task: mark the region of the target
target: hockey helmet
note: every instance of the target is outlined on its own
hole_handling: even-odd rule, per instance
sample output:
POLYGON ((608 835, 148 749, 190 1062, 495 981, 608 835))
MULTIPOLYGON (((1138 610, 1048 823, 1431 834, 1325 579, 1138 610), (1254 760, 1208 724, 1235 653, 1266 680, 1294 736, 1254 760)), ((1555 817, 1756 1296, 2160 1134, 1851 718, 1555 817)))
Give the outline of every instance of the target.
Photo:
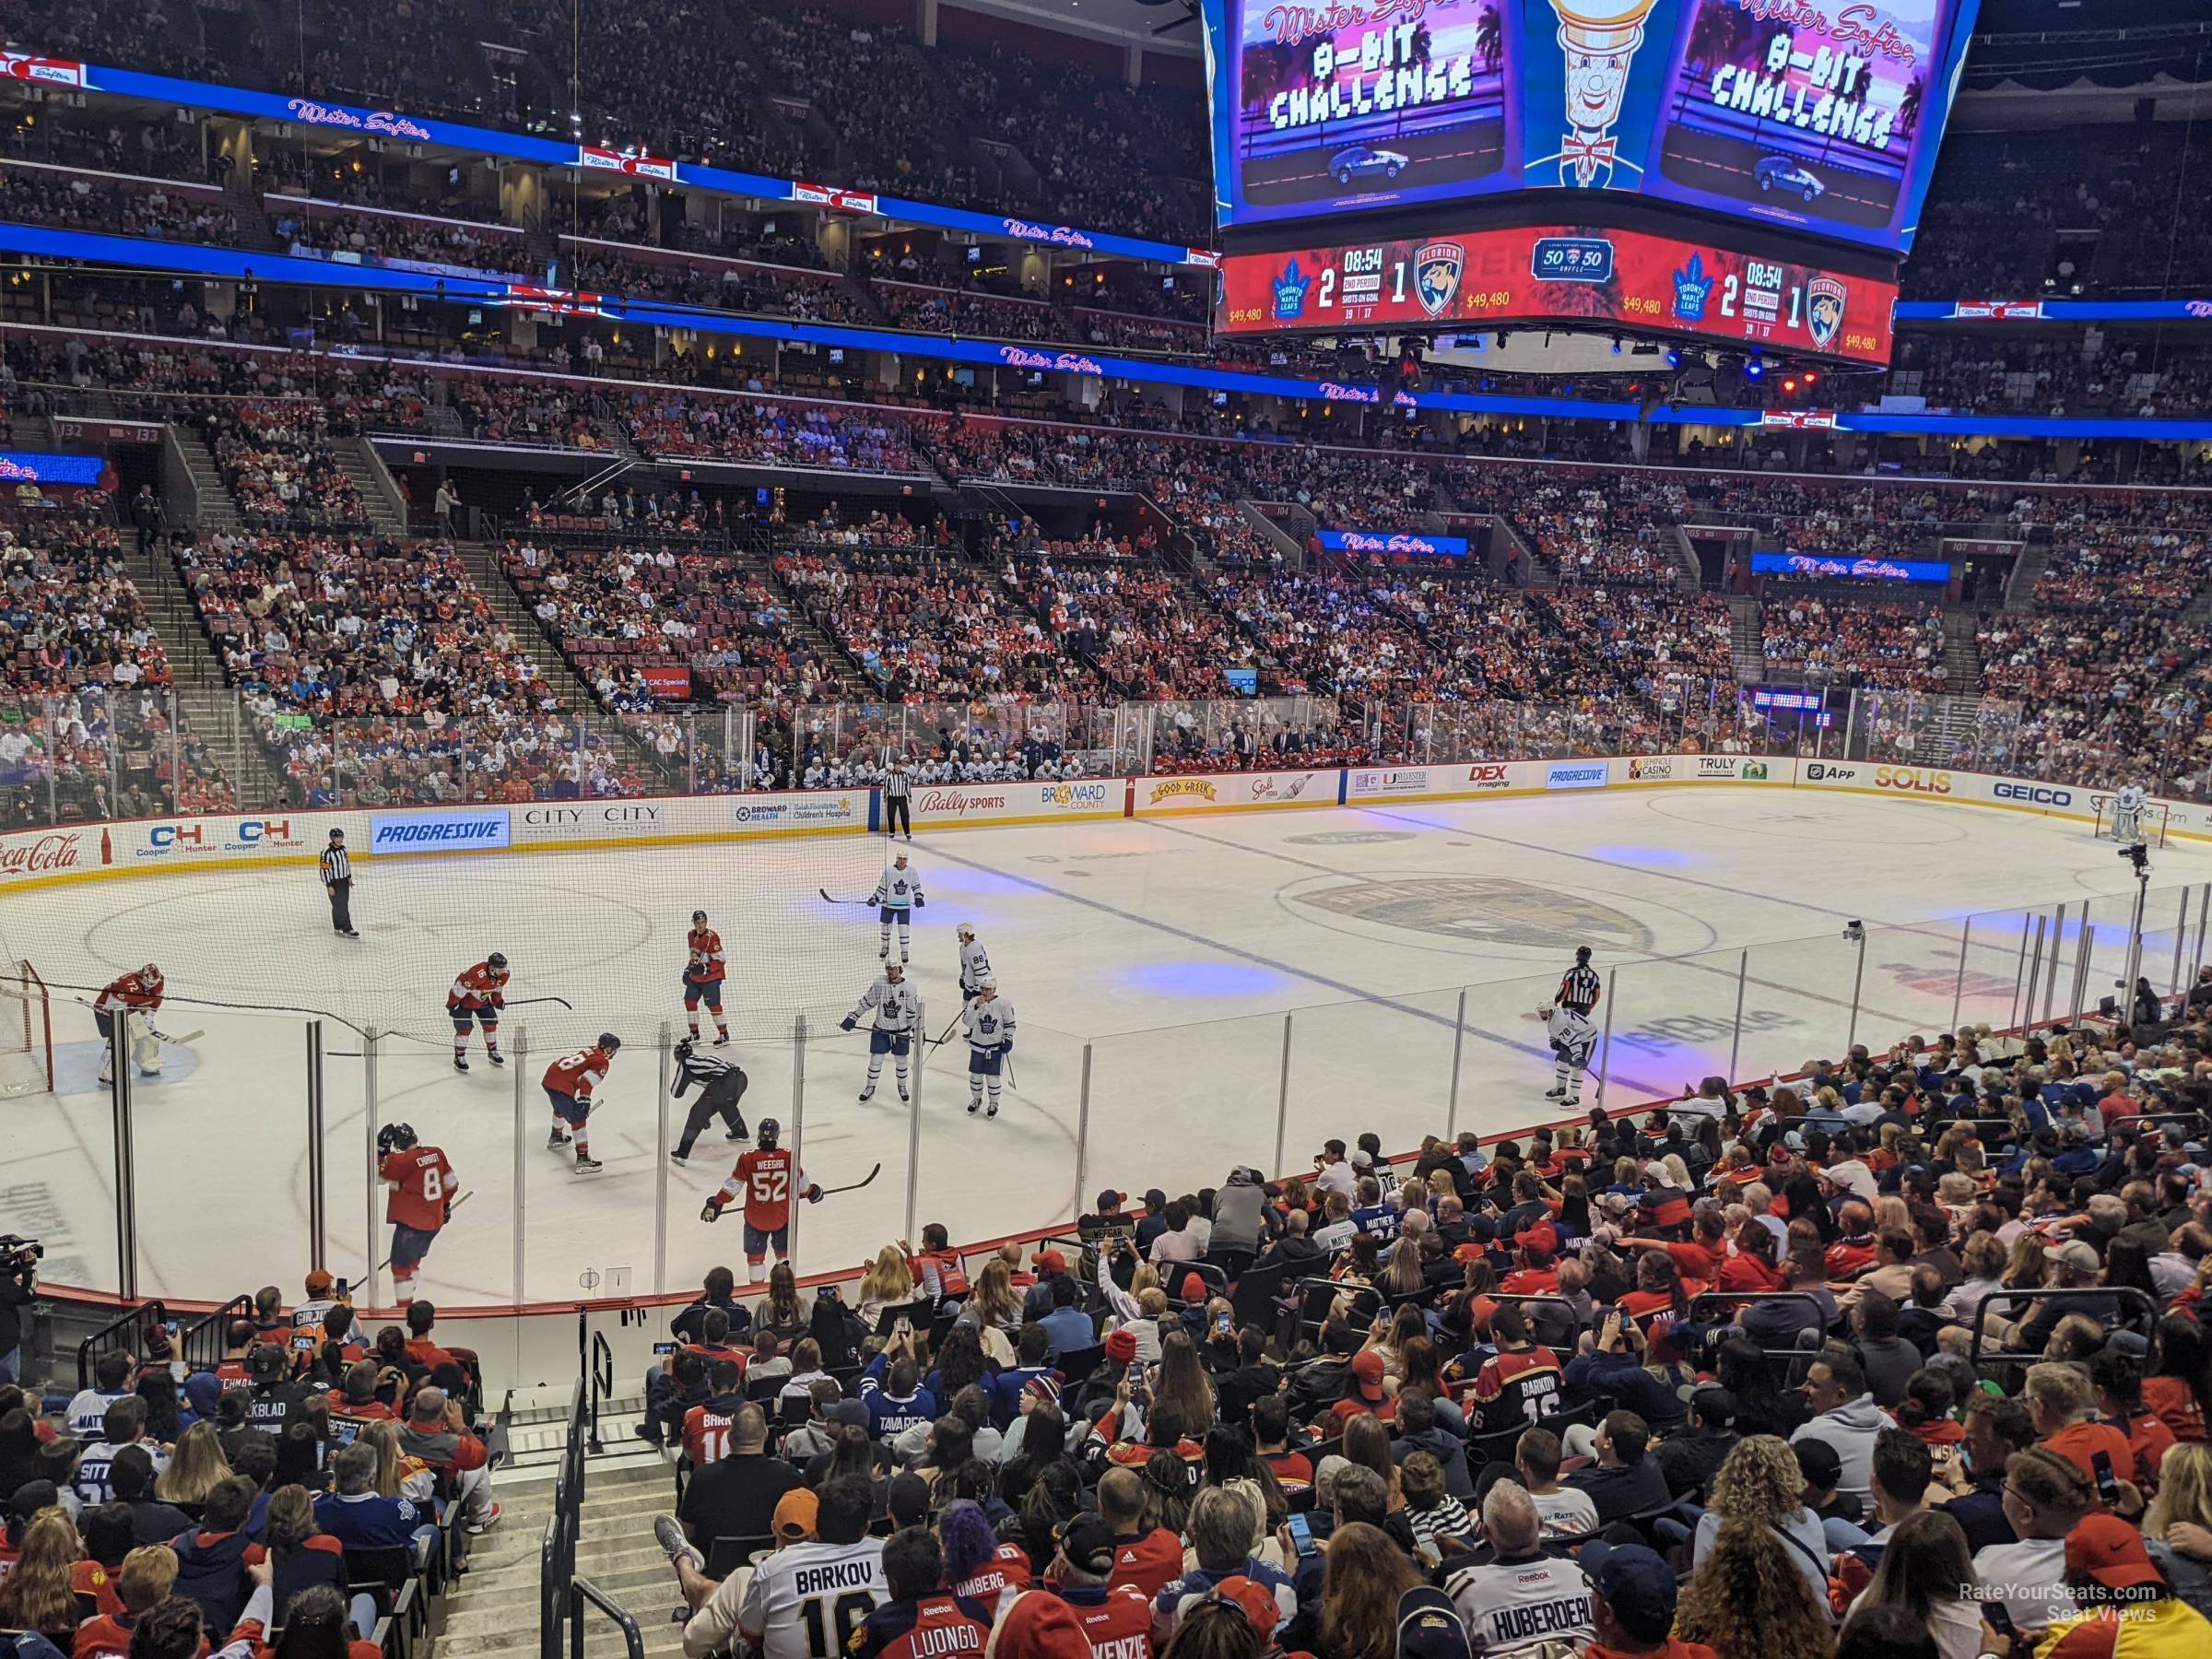
POLYGON ((997 982, 994 975, 986 975, 980 980, 977 984, 978 994, 985 992, 995 993, 997 989, 997 982))
POLYGON ((502 952, 493 951, 487 957, 487 966, 495 971, 503 971, 508 969, 508 959, 502 952))
POLYGON ((611 1054, 621 1047, 620 1040, 612 1033, 603 1032, 598 1037, 596 1046, 605 1053, 611 1054))
POLYGON ((972 942, 976 935, 976 930, 972 924, 961 923, 956 930, 958 939, 963 943, 972 942))
POLYGON ((886 962, 884 968, 885 976, 893 983, 900 983, 905 970, 901 964, 894 962, 886 962))
POLYGON ((678 1040, 674 1045, 672 1052, 676 1059, 681 1061, 688 1058, 694 1051, 695 1039, 687 1036, 678 1040))
POLYGON ((773 1149, 778 1144, 780 1134, 780 1124, 774 1117, 762 1118, 757 1127, 756 1145, 762 1149, 773 1149))
POLYGON ((161 980, 161 973, 157 965, 150 962, 146 964, 138 971, 137 977, 143 985, 150 986, 161 980))
POLYGON ((418 1144, 418 1135, 408 1124, 394 1123, 382 1126, 378 1133, 377 1145, 380 1154, 412 1148, 418 1144))
POLYGON ((708 921, 707 912, 701 910, 695 910, 692 913, 691 919, 694 926, 702 925, 708 921))

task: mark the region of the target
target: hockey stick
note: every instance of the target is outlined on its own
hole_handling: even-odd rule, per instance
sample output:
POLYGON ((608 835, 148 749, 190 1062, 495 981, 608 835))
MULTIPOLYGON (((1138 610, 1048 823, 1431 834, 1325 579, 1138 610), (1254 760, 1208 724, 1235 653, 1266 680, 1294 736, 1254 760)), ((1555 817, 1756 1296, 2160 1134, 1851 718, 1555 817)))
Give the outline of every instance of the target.
POLYGON ((1005 1054, 1005 1066, 1007 1088, 1018 1090, 1018 1087, 1010 1053, 1005 1054))
POLYGON ((942 1033, 931 1044, 932 1050, 940 1047, 947 1041, 962 1017, 963 1009, 961 1013, 957 1013, 942 1033))
POLYGON ((825 1197, 861 1189, 870 1184, 880 1172, 882 1166, 879 1161, 871 1170, 866 1176, 857 1182, 833 1188, 820 1189, 820 1196, 825 1197))
MULTIPOLYGON (((461 1194, 455 1198, 445 1212, 449 1223, 453 1214, 458 1210, 473 1194, 473 1190, 461 1194)), ((377 1264, 376 1271, 381 1271, 389 1265, 391 1258, 388 1256, 377 1264)))
POLYGON ((829 894, 825 888, 818 888, 818 894, 826 902, 834 905, 852 905, 869 906, 870 900, 865 898, 841 899, 834 898, 829 894))
POLYGON ((572 1004, 559 996, 551 994, 515 999, 512 1002, 501 1004, 502 1007, 516 1007, 546 1003, 557 1005, 565 1010, 572 1011, 572 1004))

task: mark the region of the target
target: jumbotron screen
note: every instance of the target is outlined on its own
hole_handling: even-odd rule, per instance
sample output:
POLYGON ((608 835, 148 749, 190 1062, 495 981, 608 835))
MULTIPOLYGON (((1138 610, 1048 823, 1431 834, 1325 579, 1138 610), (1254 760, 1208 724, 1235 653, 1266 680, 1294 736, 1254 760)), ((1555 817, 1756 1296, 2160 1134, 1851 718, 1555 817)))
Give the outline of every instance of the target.
POLYGON ((1891 352, 1895 283, 1665 236, 1582 225, 1481 229, 1274 252, 1227 254, 1222 258, 1215 331, 1226 335, 1328 330, 1488 329, 1504 325, 1660 332, 1791 354, 1815 353, 1886 366, 1891 352))
POLYGON ((1618 190, 1901 253, 1910 247, 1979 0, 1888 0, 1882 4, 1772 0, 1204 0, 1218 225, 1224 229, 1544 190, 1618 190))

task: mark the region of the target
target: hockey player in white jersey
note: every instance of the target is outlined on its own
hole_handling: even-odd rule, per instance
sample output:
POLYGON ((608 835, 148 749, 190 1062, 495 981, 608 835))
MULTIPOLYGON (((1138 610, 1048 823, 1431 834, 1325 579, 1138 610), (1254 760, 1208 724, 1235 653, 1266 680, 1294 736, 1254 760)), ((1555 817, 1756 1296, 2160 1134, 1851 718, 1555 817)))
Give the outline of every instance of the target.
POLYGON ((993 976, 993 971, 985 947, 979 941, 974 925, 964 923, 958 926, 959 983, 963 1001, 972 1000, 983 980, 993 976))
POLYGON ((917 873, 910 867, 909 854, 901 851, 885 870, 868 902, 879 909, 880 933, 879 959, 888 959, 894 923, 897 928, 900 963, 909 961, 909 929, 912 912, 924 906, 925 901, 917 873))
POLYGON ((971 1115, 988 1103, 987 1115, 994 1118, 998 1114, 1004 1061, 1012 1052, 1016 1019, 1009 1002, 998 995, 995 979, 987 975, 978 984, 976 994, 963 1010, 962 1019, 970 1046, 969 1063, 971 1100, 968 1109, 971 1115))
POLYGON ((2138 784, 2123 785, 2116 793, 2113 801, 2112 839, 2124 846, 2143 841, 2142 818, 2148 801, 2147 792, 2138 784))
POLYGON ((914 986, 905 982, 900 965, 887 964, 881 975, 864 994, 853 1012, 841 1021, 841 1030, 855 1030, 858 1020, 872 1009, 874 1013, 866 1083, 857 1098, 862 1103, 871 1100, 876 1090, 886 1054, 892 1055, 900 1100, 909 1100, 909 1055, 921 1005, 914 986))

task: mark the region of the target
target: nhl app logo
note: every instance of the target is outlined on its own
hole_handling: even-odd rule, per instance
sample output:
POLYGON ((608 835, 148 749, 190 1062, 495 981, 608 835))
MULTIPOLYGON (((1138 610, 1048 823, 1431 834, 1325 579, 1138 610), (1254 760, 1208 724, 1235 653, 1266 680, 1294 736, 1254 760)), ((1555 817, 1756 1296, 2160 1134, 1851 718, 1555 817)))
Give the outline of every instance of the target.
POLYGON ((1459 289, 1465 261, 1464 248, 1456 242, 1438 241, 1421 247, 1416 256, 1416 294, 1425 312, 1432 318, 1441 315, 1453 301, 1459 289))
POLYGON ((1808 330, 1814 345, 1823 350, 1830 347, 1840 334, 1844 316, 1848 289, 1841 280, 1829 276, 1819 276, 1808 283, 1807 317, 1808 330))

